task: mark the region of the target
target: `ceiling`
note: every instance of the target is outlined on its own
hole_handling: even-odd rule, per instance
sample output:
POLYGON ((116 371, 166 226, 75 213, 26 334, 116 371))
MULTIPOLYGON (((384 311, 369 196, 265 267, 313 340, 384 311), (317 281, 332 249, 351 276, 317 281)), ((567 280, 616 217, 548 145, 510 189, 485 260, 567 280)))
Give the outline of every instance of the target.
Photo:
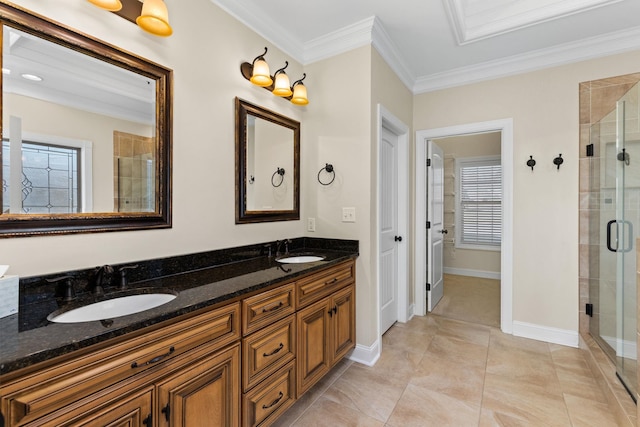
POLYGON ((345 0, 326 0, 301 4, 300 0, 211 0, 297 61, 307 64, 362 46, 372 44, 410 90, 416 94, 459 85, 612 54, 640 48, 640 0, 345 0))

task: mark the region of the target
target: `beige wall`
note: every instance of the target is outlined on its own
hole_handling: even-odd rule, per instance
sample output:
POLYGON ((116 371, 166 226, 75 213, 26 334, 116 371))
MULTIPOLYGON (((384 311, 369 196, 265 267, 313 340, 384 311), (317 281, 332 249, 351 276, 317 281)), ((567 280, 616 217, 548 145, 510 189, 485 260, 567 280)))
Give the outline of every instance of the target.
POLYGON ((513 306, 513 320, 574 331, 578 330, 578 122, 578 82, 639 71, 640 51, 579 63, 415 96, 414 128, 420 130, 513 117, 514 129, 514 158, 501 161, 512 161, 514 165, 513 306), (532 154, 538 163, 533 174, 525 164, 532 154), (552 161, 561 152, 565 161, 558 171, 552 161))
POLYGON ((360 256, 356 263, 357 272, 356 325, 358 342, 370 345, 374 339, 377 314, 373 308, 375 295, 371 271, 372 255, 370 247, 372 243, 369 231, 371 195, 371 140, 370 121, 371 47, 364 47, 306 66, 307 75, 313 79, 313 99, 310 91, 310 103, 302 127, 301 168, 309 172, 302 175, 302 203, 306 208, 305 218, 316 217, 316 232, 308 234, 319 237, 337 237, 360 240, 360 256), (317 180, 317 173, 327 163, 333 164, 336 177, 330 186, 322 186, 317 180), (356 211, 356 223, 342 223, 341 216, 343 207, 354 207, 356 211), (345 69, 349 74, 358 78, 345 78, 345 69))
POLYGON ((188 8, 168 3, 175 34, 167 39, 147 35, 132 24, 82 1, 59 3, 34 0, 16 0, 18 4, 174 70, 173 229, 5 239, 0 246, 0 261, 11 266, 10 273, 24 276, 208 250, 304 235, 360 240, 360 257, 357 262, 357 331, 359 344, 370 345, 376 340, 377 321, 375 275, 377 270, 376 251, 376 104, 380 102, 414 131, 512 117, 514 122, 514 165, 514 237, 513 320, 577 331, 578 252, 578 82, 638 71, 640 52, 580 63, 471 85, 412 96, 369 45, 304 67, 311 104, 300 109, 248 83, 239 73, 240 62, 249 61, 269 45, 268 61, 274 68, 288 60, 290 78, 302 75, 303 67, 206 0, 191 0, 188 8), (301 167, 301 220, 260 224, 234 225, 234 100, 235 95, 302 122, 301 167), (315 178, 326 162, 336 167, 336 182, 325 188, 315 178), (356 223, 341 223, 341 207, 356 207, 356 223), (317 232, 306 232, 306 217, 316 217, 317 232), (530 154, 539 162, 534 174, 524 165, 530 154), (551 162, 561 152, 566 161, 559 172, 551 162))
POLYGON ((457 136, 439 139, 433 141, 443 150, 444 158, 445 191, 444 200, 444 225, 449 231, 445 238, 443 263, 445 269, 470 270, 462 273, 487 272, 500 274, 500 251, 456 248, 453 242, 456 236, 457 228, 455 218, 455 194, 457 190, 458 182, 455 178, 456 174, 454 160, 467 157, 500 156, 501 152, 501 134, 497 132, 486 133, 463 136, 457 136))
MULTIPOLYGON (((134 25, 85 1, 57 3, 34 0, 19 0, 15 3, 174 70, 173 133, 173 229, 4 239, 0 247, 0 258, 3 264, 10 264, 10 274, 29 276, 111 263, 118 263, 222 248, 304 235, 303 221, 291 221, 263 224, 235 225, 234 164, 234 100, 236 96, 300 121, 305 110, 252 85, 243 78, 239 70, 241 62, 251 60, 269 45, 268 61, 275 67, 289 60, 288 72, 292 79, 302 75, 302 67, 207 0, 192 0, 186 8, 175 2, 168 4, 175 33, 170 39, 148 35, 134 25)), ((308 76, 310 97, 314 96, 314 75, 308 76)))

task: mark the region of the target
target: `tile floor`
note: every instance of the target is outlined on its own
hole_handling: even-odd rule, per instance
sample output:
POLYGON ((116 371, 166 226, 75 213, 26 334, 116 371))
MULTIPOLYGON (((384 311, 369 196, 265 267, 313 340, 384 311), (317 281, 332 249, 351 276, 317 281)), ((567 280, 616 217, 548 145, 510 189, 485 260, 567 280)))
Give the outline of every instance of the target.
POLYGON ((591 426, 598 427, 617 426, 616 421, 589 368, 583 352, 578 349, 505 335, 498 328, 448 318, 432 314, 425 317, 415 317, 405 324, 397 323, 383 337, 382 355, 374 367, 370 367, 344 360, 326 377, 309 391, 277 421, 275 425, 300 427, 321 426, 456 427, 477 426, 591 426))
POLYGON ((466 321, 477 324, 500 327, 500 280, 445 274, 444 279, 444 295, 433 311, 433 313, 449 318, 466 321))

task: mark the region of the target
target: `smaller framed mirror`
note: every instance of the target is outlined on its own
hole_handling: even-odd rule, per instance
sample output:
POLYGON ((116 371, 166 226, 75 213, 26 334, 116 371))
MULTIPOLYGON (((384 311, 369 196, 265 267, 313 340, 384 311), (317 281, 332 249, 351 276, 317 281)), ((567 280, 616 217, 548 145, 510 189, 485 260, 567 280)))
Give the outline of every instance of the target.
POLYGON ((299 220, 299 190, 300 126, 299 122, 237 98, 235 102, 236 138, 236 224, 275 221, 299 220))

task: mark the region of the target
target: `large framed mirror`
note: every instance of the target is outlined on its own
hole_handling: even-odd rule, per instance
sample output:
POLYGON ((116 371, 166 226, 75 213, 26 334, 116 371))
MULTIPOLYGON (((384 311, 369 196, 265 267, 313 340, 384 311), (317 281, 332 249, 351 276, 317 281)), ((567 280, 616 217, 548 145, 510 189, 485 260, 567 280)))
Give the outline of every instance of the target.
POLYGON ((170 69, 129 53, 24 9, 2 3, 0 9, 2 32, 2 183, 0 222, 0 237, 16 237, 32 235, 131 230, 171 227, 172 73, 170 69))
POLYGON ((293 220, 299 220, 299 186, 300 126, 299 122, 237 98, 235 102, 236 120, 236 224, 246 223, 293 220))

